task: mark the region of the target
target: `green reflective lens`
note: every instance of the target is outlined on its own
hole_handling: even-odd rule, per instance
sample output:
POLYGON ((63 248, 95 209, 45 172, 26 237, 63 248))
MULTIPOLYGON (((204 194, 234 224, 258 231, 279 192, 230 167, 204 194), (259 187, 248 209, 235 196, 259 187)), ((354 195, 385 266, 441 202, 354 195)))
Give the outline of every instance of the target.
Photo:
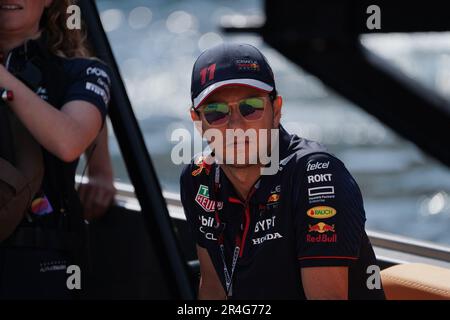
POLYGON ((211 103, 206 105, 203 109, 203 113, 205 118, 209 125, 221 125, 227 122, 229 117, 229 108, 228 104, 224 103, 211 103))
POLYGON ((228 104, 224 103, 210 103, 205 106, 203 110, 204 113, 217 112, 227 113, 229 112, 229 108, 228 104))
POLYGON ((264 99, 260 97, 256 97, 254 98, 250 98, 242 100, 239 104, 239 109, 241 114, 245 119, 250 120, 258 120, 263 116, 265 103, 264 105, 264 99))
POLYGON ((254 108, 259 109, 263 109, 264 107, 264 101, 262 98, 256 97, 258 98, 249 98, 242 101, 241 103, 244 103, 254 108))

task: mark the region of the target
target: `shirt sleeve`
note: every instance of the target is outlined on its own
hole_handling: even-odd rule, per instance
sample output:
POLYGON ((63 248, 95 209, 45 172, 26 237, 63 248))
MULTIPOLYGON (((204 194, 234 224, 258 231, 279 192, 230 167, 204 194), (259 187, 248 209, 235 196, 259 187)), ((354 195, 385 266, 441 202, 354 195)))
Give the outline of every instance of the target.
POLYGON ((361 193, 357 184, 342 162, 331 155, 323 153, 318 153, 307 157, 306 161, 302 165, 299 178, 300 183, 296 194, 295 225, 296 247, 298 259, 300 267, 331 266, 349 266, 358 258, 364 231, 365 215, 361 193))
POLYGON ((69 72, 71 81, 69 87, 63 100, 63 105, 71 101, 79 100, 91 103, 93 105, 100 111, 103 121, 105 120, 110 99, 110 89, 111 85, 110 74, 110 69, 104 64, 101 61, 93 59, 75 59, 71 65, 69 72))
POLYGON ((184 168, 180 178, 180 196, 182 204, 190 231, 193 238, 196 243, 201 247, 206 248, 205 238, 201 230, 201 224, 199 218, 200 217, 196 212, 194 208, 195 196, 193 188, 194 182, 191 174, 192 168, 191 164, 184 167, 184 168))

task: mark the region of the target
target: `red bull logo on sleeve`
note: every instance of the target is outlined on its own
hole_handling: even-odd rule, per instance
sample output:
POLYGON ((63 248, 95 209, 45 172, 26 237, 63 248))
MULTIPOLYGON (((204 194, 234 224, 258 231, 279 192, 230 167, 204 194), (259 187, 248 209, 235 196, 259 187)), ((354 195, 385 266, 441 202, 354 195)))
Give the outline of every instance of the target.
POLYGON ((321 234, 314 236, 313 236, 309 234, 306 235, 306 242, 309 243, 336 243, 337 241, 337 234, 335 234, 331 235, 331 236, 324 233, 325 234, 321 234))
POLYGON ((335 209, 331 207, 327 206, 318 206, 308 209, 307 214, 310 217, 318 219, 326 219, 332 217, 337 213, 335 209))
MULTIPOLYGON (((215 205, 216 201, 210 200, 209 197, 209 191, 208 186, 202 185, 200 185, 197 194, 195 198, 195 201, 207 212, 214 212, 215 208, 215 205)), ((223 208, 223 202, 218 202, 217 205, 217 209, 220 210, 223 208)))
POLYGON ((309 225, 309 229, 308 232, 316 232, 320 233, 331 232, 335 232, 335 225, 329 225, 325 223, 321 222, 318 223, 314 225, 309 225))
POLYGON ((308 228, 308 233, 306 236, 306 241, 309 243, 333 243, 337 242, 337 236, 335 232, 335 225, 329 225, 325 223, 321 222, 318 223, 313 225, 309 225, 308 228), (318 233, 318 235, 312 235, 309 233, 318 233), (330 235, 326 233, 331 232, 335 234, 330 235))

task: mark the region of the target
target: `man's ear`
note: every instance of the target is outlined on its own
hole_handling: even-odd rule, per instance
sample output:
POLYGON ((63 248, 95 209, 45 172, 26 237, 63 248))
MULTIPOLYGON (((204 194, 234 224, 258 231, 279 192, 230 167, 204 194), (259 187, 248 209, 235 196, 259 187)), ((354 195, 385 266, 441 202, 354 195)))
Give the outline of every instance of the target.
POLYGON ((281 111, 283 103, 283 100, 281 96, 277 96, 273 103, 273 124, 274 128, 278 128, 280 124, 281 116, 281 111))
POLYGON ((190 112, 192 121, 201 121, 201 120, 198 113, 194 110, 195 109, 190 108, 190 112))
POLYGON ((202 137, 203 135, 203 133, 202 122, 199 115, 195 110, 191 108, 190 110, 191 118, 194 123, 194 125, 197 130, 202 137))

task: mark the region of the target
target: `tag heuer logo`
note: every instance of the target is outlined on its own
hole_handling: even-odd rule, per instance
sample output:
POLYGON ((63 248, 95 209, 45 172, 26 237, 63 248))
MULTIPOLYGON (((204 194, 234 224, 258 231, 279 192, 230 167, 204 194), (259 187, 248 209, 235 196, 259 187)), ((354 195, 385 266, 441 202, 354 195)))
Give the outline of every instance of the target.
MULTIPOLYGON (((195 198, 195 201, 207 212, 214 212, 214 207, 215 203, 216 202, 209 199, 209 191, 208 186, 202 185, 200 185, 197 194, 195 198)), ((217 207, 218 210, 221 210, 223 206, 223 202, 218 202, 217 207)))

